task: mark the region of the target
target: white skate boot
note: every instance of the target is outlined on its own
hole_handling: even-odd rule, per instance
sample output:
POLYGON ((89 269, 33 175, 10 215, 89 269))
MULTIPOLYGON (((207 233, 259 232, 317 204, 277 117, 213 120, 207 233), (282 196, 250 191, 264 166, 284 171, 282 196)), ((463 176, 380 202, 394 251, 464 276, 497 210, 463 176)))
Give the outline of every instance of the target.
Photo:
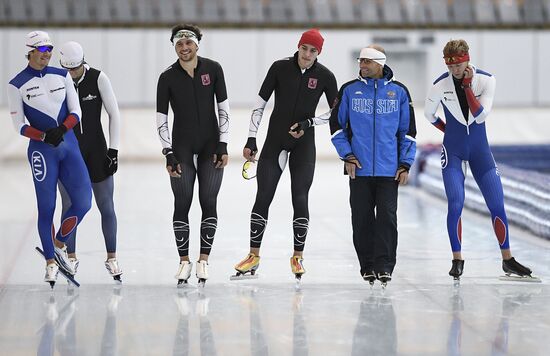
POLYGON ((75 273, 73 269, 67 253, 67 249, 65 245, 63 248, 58 248, 58 247, 54 245, 54 254, 55 260, 59 266, 61 268, 71 275, 74 275, 75 273))
POLYGON ((105 261, 105 266, 107 270, 109 273, 117 283, 122 283, 121 276, 123 272, 122 271, 118 264, 118 262, 116 258, 110 258, 105 261))
POLYGON ((58 273, 59 271, 59 267, 54 263, 46 265, 46 271, 44 279, 44 281, 49 283, 52 289, 53 289, 54 286, 56 282, 58 273))
POLYGON ((208 278, 208 262, 204 260, 201 260, 197 262, 196 272, 196 276, 198 280, 200 286, 204 287, 205 283, 208 278))
POLYGON ((76 274, 78 269, 79 264, 79 260, 76 258, 70 257, 69 260, 74 272, 74 274, 76 274))
POLYGON ((177 287, 180 288, 185 287, 187 284, 191 274, 192 268, 192 263, 189 261, 181 261, 179 265, 179 267, 175 277, 178 281, 177 287))

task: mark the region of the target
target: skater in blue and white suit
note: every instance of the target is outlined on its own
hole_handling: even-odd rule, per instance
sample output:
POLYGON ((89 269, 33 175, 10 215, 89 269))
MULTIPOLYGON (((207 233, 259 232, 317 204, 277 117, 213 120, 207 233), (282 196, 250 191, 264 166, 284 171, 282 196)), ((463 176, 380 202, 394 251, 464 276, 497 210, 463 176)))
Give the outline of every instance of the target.
POLYGON ((462 273, 464 263, 461 252, 462 236, 461 215, 464 203, 464 181, 465 177, 462 167, 463 162, 468 162, 470 169, 484 197, 487 206, 491 214, 493 228, 501 250, 504 271, 522 276, 531 275, 531 270, 515 261, 510 250, 508 224, 504 206, 503 190, 499 174, 487 140, 485 121, 492 108, 495 90, 495 79, 493 75, 475 67, 470 63, 469 47, 465 40, 450 40, 442 51, 448 70, 435 80, 425 102, 425 116, 430 122, 444 133, 441 159, 443 180, 448 201, 447 227, 453 255, 452 267, 449 274, 458 279, 462 273), (441 103, 445 116, 445 122, 435 114, 441 103))
POLYGON ((66 252, 65 242, 90 208, 91 204, 91 183, 72 128, 79 122, 81 111, 78 98, 71 78, 66 70, 55 68, 48 66, 53 46, 48 34, 42 31, 33 31, 26 35, 25 51, 28 62, 28 66, 10 81, 7 88, 10 113, 16 131, 30 139, 28 149, 28 158, 33 175, 38 207, 38 229, 47 263, 45 282, 55 282, 58 270, 56 263, 69 273, 74 274, 66 252), (61 226, 56 235, 53 223, 58 179, 66 187, 73 205, 62 217, 61 226))

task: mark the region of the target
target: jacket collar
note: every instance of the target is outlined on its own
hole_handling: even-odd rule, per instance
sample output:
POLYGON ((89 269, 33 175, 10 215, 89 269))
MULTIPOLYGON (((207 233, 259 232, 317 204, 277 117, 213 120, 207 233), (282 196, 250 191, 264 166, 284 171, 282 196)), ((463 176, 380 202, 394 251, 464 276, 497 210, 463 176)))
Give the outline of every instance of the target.
POLYGON ((368 85, 371 83, 374 83, 374 81, 378 81, 379 83, 383 83, 383 85, 385 85, 390 82, 393 81, 393 73, 392 69, 388 66, 384 64, 383 70, 383 74, 382 78, 372 79, 374 78, 363 78, 360 73, 360 70, 358 75, 358 79, 368 85))

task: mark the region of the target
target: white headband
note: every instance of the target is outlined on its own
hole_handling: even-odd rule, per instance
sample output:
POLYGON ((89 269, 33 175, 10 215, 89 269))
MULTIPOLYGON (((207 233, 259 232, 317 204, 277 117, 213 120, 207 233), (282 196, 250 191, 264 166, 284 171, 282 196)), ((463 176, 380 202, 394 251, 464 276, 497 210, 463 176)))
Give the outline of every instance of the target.
POLYGON ((373 48, 363 48, 360 52, 359 56, 358 61, 363 58, 369 59, 383 66, 385 65, 386 61, 386 55, 380 51, 377 50, 373 48))
POLYGON ((192 41, 198 46, 199 46, 199 41, 196 34, 192 31, 183 29, 177 32, 174 36, 172 41, 174 46, 176 45, 179 40, 184 39, 188 39, 192 41))

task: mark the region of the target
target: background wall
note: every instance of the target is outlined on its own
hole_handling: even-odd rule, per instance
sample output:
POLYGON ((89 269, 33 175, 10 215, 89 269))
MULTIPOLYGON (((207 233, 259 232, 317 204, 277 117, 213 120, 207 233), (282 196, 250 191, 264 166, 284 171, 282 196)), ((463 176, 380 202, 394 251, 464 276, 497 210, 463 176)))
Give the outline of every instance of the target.
MULTIPOLYGON (((423 103, 426 92, 432 81, 446 70, 442 58, 442 48, 449 39, 463 38, 469 43, 473 64, 495 74, 498 83, 495 104, 499 106, 549 106, 550 102, 545 86, 550 80, 550 71, 546 70, 547 62, 550 57, 550 30, 471 30, 404 31, 396 30, 373 31, 369 30, 321 30, 326 42, 319 60, 335 73, 339 86, 357 75, 357 66, 355 59, 360 49, 373 42, 381 43, 388 51, 388 63, 394 70, 397 78, 409 87, 416 103, 423 103)), ((91 29, 57 28, 48 30, 56 46, 70 40, 76 40, 84 46, 87 61, 93 66, 104 70, 109 76, 122 107, 154 107, 158 75, 175 60, 176 56, 169 40, 170 30, 146 29, 91 29)), ((302 30, 242 29, 205 29, 199 55, 215 59, 222 64, 226 77, 231 106, 250 106, 253 102, 268 68, 274 60, 294 54, 302 30)), ((26 65, 24 42, 24 37, 32 28, 6 28, 1 31, 0 40, 3 45, 4 55, 0 57, 0 83, 6 83, 26 65)), ((7 106, 7 101, 4 88, 0 100, 0 106, 7 106)), ((50 64, 58 66, 58 55, 56 51, 50 64)))

